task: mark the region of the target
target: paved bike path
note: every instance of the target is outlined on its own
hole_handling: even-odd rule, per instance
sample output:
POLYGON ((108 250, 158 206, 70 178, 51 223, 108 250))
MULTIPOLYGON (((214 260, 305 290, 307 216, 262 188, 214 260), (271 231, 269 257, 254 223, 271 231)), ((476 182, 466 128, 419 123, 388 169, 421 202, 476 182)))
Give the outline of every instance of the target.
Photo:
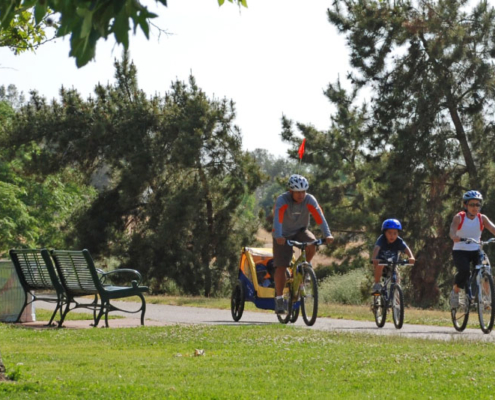
MULTIPOLYGON (((406 324, 398 331, 392 323, 386 323, 383 328, 377 328, 370 311, 370 321, 361 321, 326 318, 318 318, 315 324, 311 327, 307 327, 304 323, 301 316, 295 324, 290 324, 307 329, 316 329, 326 331, 339 331, 360 334, 370 334, 388 336, 394 335, 403 337, 449 341, 456 340, 466 340, 495 342, 495 332, 488 334, 483 334, 480 329, 468 329, 460 333, 455 331, 453 327, 444 327, 406 324)), ((238 323, 233 321, 230 310, 226 310, 180 306, 147 304, 145 319, 145 326, 160 326, 178 324, 228 325, 232 326, 251 325, 280 324, 275 314, 271 312, 260 312, 244 311, 241 319, 238 323)), ((136 327, 140 326, 139 318, 128 318, 130 314, 114 312, 110 315, 120 315, 127 318, 109 320, 110 328, 125 327, 136 327)), ((89 328, 90 321, 67 321, 63 324, 68 328, 89 328)), ((115 306, 127 309, 138 309, 141 303, 113 302, 115 306)), ((52 304, 41 302, 35 302, 36 307, 51 310, 55 309, 52 304)), ((43 322, 24 323, 25 326, 41 327, 43 322)), ((75 310, 71 312, 87 312, 87 310, 75 310)), ((99 326, 104 326, 103 320, 99 326)), ((471 317, 476 318, 476 314, 471 317)))

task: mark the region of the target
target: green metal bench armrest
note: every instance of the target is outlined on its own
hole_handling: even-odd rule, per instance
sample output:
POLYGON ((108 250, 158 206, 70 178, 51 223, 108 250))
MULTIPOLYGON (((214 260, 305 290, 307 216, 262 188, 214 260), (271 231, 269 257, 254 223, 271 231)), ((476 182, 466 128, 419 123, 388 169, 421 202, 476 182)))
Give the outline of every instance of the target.
POLYGON ((102 284, 105 284, 106 278, 107 276, 124 272, 125 273, 131 273, 135 275, 138 279, 137 281, 135 280, 131 281, 133 282, 137 282, 138 286, 140 284, 142 280, 142 276, 141 275, 137 270, 131 269, 117 269, 107 272, 105 272, 101 270, 96 270, 99 271, 97 272, 102 274, 100 280, 102 284))

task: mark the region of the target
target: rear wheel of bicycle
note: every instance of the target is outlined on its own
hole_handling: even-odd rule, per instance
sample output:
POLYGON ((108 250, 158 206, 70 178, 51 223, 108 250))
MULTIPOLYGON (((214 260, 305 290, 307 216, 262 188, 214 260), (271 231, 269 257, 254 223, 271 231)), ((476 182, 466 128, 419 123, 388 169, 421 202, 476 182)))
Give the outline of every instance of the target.
POLYGON ((291 320, 292 312, 292 296, 290 295, 290 291, 286 293, 284 293, 284 301, 287 305, 287 313, 285 314, 277 314, 277 317, 280 323, 285 324, 286 324, 291 320))
POLYGON ((376 324, 379 328, 383 327, 386 321, 387 308, 385 298, 383 294, 377 294, 373 296, 373 311, 375 319, 376 324))
POLYGON ((245 298, 244 287, 242 281, 238 280, 236 285, 234 288, 231 298, 231 311, 233 319, 237 322, 241 319, 244 310, 245 298))
POLYGON ((297 307, 299 308, 294 308, 293 306, 292 312, 290 317, 290 321, 291 323, 295 323, 297 321, 299 314, 301 306, 297 307))
POLYGON ((311 266, 304 266, 303 281, 304 289, 301 295, 301 303, 302 313, 303 319, 307 326, 312 326, 315 322, 317 317, 318 307, 318 289, 316 277, 315 273, 311 266))
POLYGON ((470 309, 469 304, 470 303, 467 295, 464 289, 460 289, 459 296, 459 307, 451 309, 451 315, 453 324, 456 331, 462 332, 466 327, 468 322, 470 309))
POLYGON ((478 299, 478 313, 481 330, 486 334, 490 333, 492 329, 494 324, 495 312, 495 304, 494 287, 493 280, 492 276, 488 273, 483 273, 480 279, 480 285, 478 299))
POLYGON ((393 321, 396 329, 401 329, 403 325, 404 317, 404 298, 402 290, 399 285, 395 285, 393 289, 392 302, 392 309, 393 321))

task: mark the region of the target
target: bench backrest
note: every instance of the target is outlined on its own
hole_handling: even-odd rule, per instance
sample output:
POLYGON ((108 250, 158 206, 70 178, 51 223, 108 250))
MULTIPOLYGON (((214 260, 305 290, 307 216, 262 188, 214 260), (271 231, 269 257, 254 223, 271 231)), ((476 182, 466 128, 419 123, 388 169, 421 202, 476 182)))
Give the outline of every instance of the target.
POLYGON ((55 290, 60 293, 63 290, 52 262, 46 249, 13 249, 9 251, 10 257, 16 269, 21 284, 26 291, 35 290, 55 290))
POLYGON ((52 250, 51 255, 54 261, 58 274, 66 292, 73 296, 94 294, 98 294, 101 288, 101 284, 94 264, 88 250, 74 251, 52 250))

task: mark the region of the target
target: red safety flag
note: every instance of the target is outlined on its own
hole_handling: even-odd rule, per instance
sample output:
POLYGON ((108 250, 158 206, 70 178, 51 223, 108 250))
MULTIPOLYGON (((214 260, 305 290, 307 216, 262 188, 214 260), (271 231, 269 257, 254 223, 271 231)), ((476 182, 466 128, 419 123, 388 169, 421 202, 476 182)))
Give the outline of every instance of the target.
POLYGON ((304 154, 305 148, 305 146, 306 138, 304 138, 300 146, 298 151, 299 159, 301 160, 304 154))

